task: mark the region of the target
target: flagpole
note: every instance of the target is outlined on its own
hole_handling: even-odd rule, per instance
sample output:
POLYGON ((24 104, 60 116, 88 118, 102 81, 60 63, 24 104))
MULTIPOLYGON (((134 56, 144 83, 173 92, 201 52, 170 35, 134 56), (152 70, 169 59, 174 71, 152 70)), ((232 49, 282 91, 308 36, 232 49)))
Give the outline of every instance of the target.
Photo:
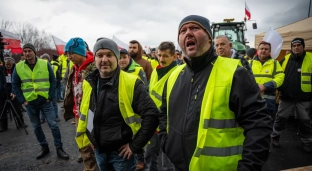
POLYGON ((309 18, 311 14, 311 2, 312 0, 310 0, 309 6, 308 17, 309 18))

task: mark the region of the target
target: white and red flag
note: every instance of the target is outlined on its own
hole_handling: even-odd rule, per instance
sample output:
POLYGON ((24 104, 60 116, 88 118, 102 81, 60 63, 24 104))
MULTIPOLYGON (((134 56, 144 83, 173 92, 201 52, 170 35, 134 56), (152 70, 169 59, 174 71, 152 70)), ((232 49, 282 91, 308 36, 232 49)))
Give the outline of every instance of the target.
POLYGON ((246 15, 248 20, 252 19, 251 18, 251 15, 250 10, 245 1, 245 15, 246 15))
POLYGON ((119 49, 124 49, 128 50, 129 45, 126 43, 125 43, 117 38, 117 37, 113 35, 113 36, 112 40, 117 44, 119 49))
POLYGON ((56 47, 58 54, 60 55, 64 54, 64 50, 66 43, 67 42, 65 42, 59 38, 55 36, 52 35, 52 38, 56 47))
POLYGON ((3 42, 7 44, 8 42, 8 45, 4 45, 4 53, 22 54, 23 53, 21 45, 21 41, 18 35, 10 32, 3 29, 0 29, 0 31, 2 34, 3 38, 3 42))

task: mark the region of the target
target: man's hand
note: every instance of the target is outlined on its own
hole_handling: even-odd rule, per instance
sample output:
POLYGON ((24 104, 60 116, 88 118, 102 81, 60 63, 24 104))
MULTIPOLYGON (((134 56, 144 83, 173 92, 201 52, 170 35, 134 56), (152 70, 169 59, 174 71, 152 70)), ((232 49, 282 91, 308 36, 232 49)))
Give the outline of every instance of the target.
POLYGON ((123 158, 127 158, 129 160, 131 157, 133 153, 130 148, 129 145, 129 143, 126 144, 122 146, 121 147, 119 150, 120 151, 119 156, 123 156, 123 158))
POLYGON ((12 101, 15 97, 15 95, 11 93, 10 96, 12 97, 11 99, 12 101))
POLYGON ((91 143, 90 144, 90 145, 94 152, 95 148, 94 145, 91 143))
POLYGON ((260 89, 260 93, 264 93, 266 89, 266 87, 262 84, 258 84, 258 85, 260 89))
POLYGON ((28 102, 26 100, 23 104, 25 105, 23 106, 27 106, 28 104, 28 102))

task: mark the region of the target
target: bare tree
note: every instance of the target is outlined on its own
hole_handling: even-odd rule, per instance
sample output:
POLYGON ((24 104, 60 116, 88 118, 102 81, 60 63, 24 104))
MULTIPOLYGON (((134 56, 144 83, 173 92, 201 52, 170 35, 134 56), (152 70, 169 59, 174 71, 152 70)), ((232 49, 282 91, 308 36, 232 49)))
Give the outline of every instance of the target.
POLYGON ((35 27, 32 25, 28 23, 17 23, 19 24, 14 24, 14 27, 13 32, 19 35, 22 43, 33 43, 37 51, 44 49, 48 49, 51 48, 49 42, 51 42, 51 40, 50 36, 45 33, 44 31, 40 31, 35 27))
POLYGON ((13 22, 11 21, 2 19, 0 22, 0 29, 9 30, 12 28, 13 24, 13 22))

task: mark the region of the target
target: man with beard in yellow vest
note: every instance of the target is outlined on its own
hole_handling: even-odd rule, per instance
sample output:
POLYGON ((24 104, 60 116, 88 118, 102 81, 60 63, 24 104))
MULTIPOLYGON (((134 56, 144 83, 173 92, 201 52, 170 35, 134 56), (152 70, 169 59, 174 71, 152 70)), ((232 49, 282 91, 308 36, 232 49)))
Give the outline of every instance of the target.
POLYGON ((80 149, 91 143, 93 145, 97 163, 100 170, 136 171, 136 159, 133 154, 142 151, 142 148, 146 145, 156 129, 158 124, 158 110, 152 100, 147 93, 146 88, 142 81, 137 78, 137 76, 122 71, 118 65, 118 61, 120 58, 120 53, 117 44, 110 39, 101 39, 95 43, 94 48, 95 63, 97 69, 87 76, 83 82, 82 88, 83 94, 80 110, 81 114, 79 120, 77 130, 76 141, 80 149))
POLYGON ((212 44, 212 37, 209 19, 196 15, 191 15, 186 17, 180 22, 178 34, 178 39, 179 45, 185 55, 184 59, 186 64, 177 67, 169 77, 164 88, 162 105, 160 109, 160 130, 159 137, 161 141, 161 148, 175 166, 176 170, 183 171, 230 171, 237 170, 241 171, 246 170, 260 171, 268 158, 270 143, 270 134, 272 130, 270 116, 266 108, 266 103, 260 94, 260 90, 251 72, 244 68, 239 60, 221 57, 216 56, 212 44))
MULTIPOLYGON (((159 109, 162 103, 162 95, 165 84, 168 78, 171 74, 177 67, 176 61, 177 57, 175 53, 175 45, 171 42, 162 42, 158 47, 158 53, 157 58, 158 56, 159 65, 153 70, 149 86, 149 93, 154 102, 159 109)), ((159 130, 157 130, 152 138, 146 148, 145 157, 146 164, 148 169, 152 171, 158 170, 158 159, 160 147, 159 148, 158 133, 159 130)), ((162 160, 161 166, 162 166, 161 170, 165 171, 174 169, 172 165, 165 155, 162 152, 161 162, 162 160)))

